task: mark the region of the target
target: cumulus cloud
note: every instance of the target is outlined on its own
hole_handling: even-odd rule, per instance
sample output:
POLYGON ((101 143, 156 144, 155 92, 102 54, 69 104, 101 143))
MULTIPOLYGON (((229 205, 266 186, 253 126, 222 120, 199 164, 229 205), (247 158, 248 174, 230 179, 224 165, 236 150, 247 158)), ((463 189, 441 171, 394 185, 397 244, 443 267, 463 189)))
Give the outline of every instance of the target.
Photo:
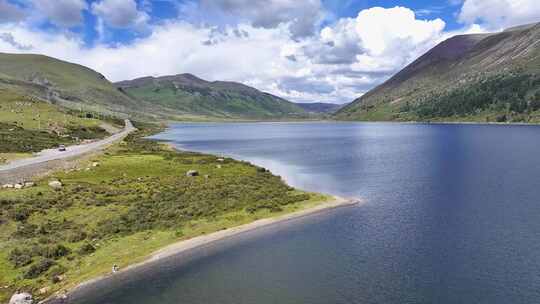
POLYGON ((92 3, 92 12, 102 19, 105 23, 107 25, 114 28, 135 28, 142 31, 147 25, 149 18, 148 14, 142 10, 138 10, 136 0, 101 0, 103 1, 92 3))
POLYGON ((320 0, 306 0, 302 1, 294 0, 201 0, 200 5, 202 10, 216 13, 220 13, 251 22, 255 27, 270 28, 274 28, 283 23, 287 23, 294 38, 301 38, 309 36, 314 33, 316 24, 322 19, 322 5, 320 0))
POLYGON ((53 23, 59 26, 64 27, 71 27, 80 25, 83 21, 82 11, 87 9, 87 3, 83 0, 57 0, 53 1, 47 0, 33 0, 33 3, 37 11, 43 14, 53 23))
POLYGON ((479 24, 491 30, 498 30, 513 26, 518 25, 536 22, 540 22, 540 6, 538 0, 465 0, 459 14, 458 20, 463 23, 468 24, 481 23, 479 24))
POLYGON ((21 20, 24 19, 25 15, 26 15, 21 8, 11 3, 7 0, 0 0, 0 23, 11 22, 16 22, 21 20))
MULTIPOLYGON (((312 68, 311 75, 333 85, 335 92, 348 92, 352 89, 358 95, 379 84, 439 42, 448 37, 444 31, 445 23, 441 19, 425 20, 418 20, 413 11, 405 7, 384 8, 376 7, 361 11, 356 18, 344 18, 332 25, 324 28, 320 31, 319 35, 303 45, 298 51, 287 55, 303 58, 311 63, 312 68)), ((295 86, 294 82, 292 86, 280 86, 291 90, 295 86)), ((299 89, 307 86, 298 84, 299 89)))
MULTIPOLYGON (((29 27, 6 24, 0 25, 0 33, 11 33, 10 39, 0 39, 0 51, 11 52, 28 52, 11 42, 23 41, 27 45, 34 46, 33 51, 88 66, 106 75, 108 79, 116 81, 151 75, 165 75, 189 72, 209 80, 239 81, 265 91, 294 101, 309 102, 317 101, 342 103, 350 101, 386 79, 448 35, 444 30, 445 24, 441 19, 418 20, 413 11, 403 7, 388 8, 373 8, 361 11, 356 18, 343 18, 300 40, 291 35, 291 22, 283 22, 259 24, 247 20, 229 25, 217 26, 177 20, 171 20, 150 26, 150 34, 125 44, 110 45, 98 42, 90 49, 76 36, 60 32, 41 32, 29 27)), ((107 21, 105 14, 99 16, 110 26, 128 26, 135 15, 132 11, 131 18, 115 17, 107 21)), ((111 4, 113 0, 104 0, 95 3, 93 10, 99 5, 99 10, 108 11, 105 4, 111 4)), ((229 0, 234 4, 238 1, 229 0)))

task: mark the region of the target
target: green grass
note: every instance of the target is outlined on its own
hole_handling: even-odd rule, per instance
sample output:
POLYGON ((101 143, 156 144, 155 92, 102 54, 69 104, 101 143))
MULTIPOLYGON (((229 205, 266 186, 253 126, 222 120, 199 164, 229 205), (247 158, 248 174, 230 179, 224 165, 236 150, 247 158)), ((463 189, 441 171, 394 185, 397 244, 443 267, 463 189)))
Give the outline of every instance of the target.
POLYGON ((102 122, 96 119, 81 118, 70 113, 66 110, 62 111, 59 107, 4 89, 0 89, 0 122, 15 124, 27 130, 51 130, 56 127, 65 128, 80 126, 85 127, 98 127, 102 122))
MULTIPOLYGON (((39 100, 31 97, 19 94, 11 90, 0 89, 0 153, 23 153, 36 152, 44 149, 56 147, 60 144, 72 144, 78 140, 102 138, 109 134, 99 126, 104 122, 93 118, 81 117, 69 110, 39 100)), ((111 124, 116 123, 111 120, 111 124)))
POLYGON ((19 190, 0 190, 0 286, 10 286, 6 289, 0 289, 0 303, 18 288, 31 291, 40 299, 53 292, 71 287, 83 281, 109 272, 113 263, 123 267, 143 260, 156 250, 177 241, 239 225, 263 218, 275 216, 315 205, 330 198, 322 195, 300 192, 289 187, 278 177, 249 163, 226 159, 222 163, 215 156, 186 152, 178 152, 159 144, 140 138, 148 133, 138 132, 122 143, 112 147, 103 155, 91 159, 78 170, 57 173, 38 182, 36 187, 19 190), (59 191, 51 190, 46 183, 53 178, 59 178, 65 186, 59 191), (186 172, 193 169, 201 174, 196 177, 187 177, 186 172), (48 287, 46 294, 39 295, 38 289, 48 287), (83 248, 95 248, 94 252, 82 252, 83 248), (94 161, 100 163, 96 168, 89 165, 94 161), (58 275, 63 277, 58 283, 58 275))

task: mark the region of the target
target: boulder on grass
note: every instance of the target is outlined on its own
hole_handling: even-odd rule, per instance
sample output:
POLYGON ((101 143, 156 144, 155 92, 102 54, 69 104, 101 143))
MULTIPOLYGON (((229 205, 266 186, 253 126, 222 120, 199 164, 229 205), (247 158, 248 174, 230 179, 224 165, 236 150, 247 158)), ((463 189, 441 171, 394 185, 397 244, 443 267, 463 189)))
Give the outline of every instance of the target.
POLYGON ((22 292, 24 293, 15 293, 11 298, 9 302, 9 304, 32 304, 33 302, 32 295, 28 293, 22 292))
POLYGON ((17 189, 22 189, 23 187, 23 185, 18 183, 14 185, 14 188, 17 189))
POLYGON ((36 186, 35 185, 35 183, 33 182, 25 182, 24 185, 25 188, 32 187, 36 186))
POLYGON ((194 177, 199 175, 199 172, 195 170, 189 170, 186 174, 187 177, 194 177))
POLYGON ((49 186, 54 189, 57 190, 61 189, 63 185, 60 181, 56 180, 53 180, 48 183, 49 186))

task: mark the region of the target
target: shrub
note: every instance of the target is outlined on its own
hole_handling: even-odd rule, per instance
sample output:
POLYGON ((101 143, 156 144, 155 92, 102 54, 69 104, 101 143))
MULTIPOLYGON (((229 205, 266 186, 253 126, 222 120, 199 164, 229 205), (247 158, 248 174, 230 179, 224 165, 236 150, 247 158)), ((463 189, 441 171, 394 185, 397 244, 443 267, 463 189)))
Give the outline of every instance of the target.
POLYGON ((67 270, 67 268, 62 265, 58 264, 58 265, 53 266, 49 272, 49 277, 52 282, 52 283, 56 283, 60 282, 60 276, 66 272, 67 270))
POLYGON ((37 226, 32 224, 21 224, 17 225, 17 228, 13 235, 13 236, 17 238, 30 238, 34 236, 35 236, 35 232, 37 228, 37 226))
POLYGON ((507 121, 507 117, 504 113, 503 115, 500 115, 495 118, 496 122, 505 122, 507 121))
POLYGON ((69 255, 70 251, 70 249, 61 244, 56 244, 58 245, 46 246, 41 248, 41 250, 40 254, 42 257, 56 259, 69 255))
POLYGON ((81 241, 87 238, 87 236, 86 232, 82 231, 74 231, 70 233, 69 233, 66 240, 73 243, 81 241))
POLYGON ((56 263, 53 260, 49 259, 40 259, 40 260, 30 266, 26 272, 25 271, 24 278, 27 279, 31 279, 39 277, 40 275, 44 273, 56 263))
POLYGON ((79 249, 78 253, 81 255, 87 255, 92 253, 96 250, 94 246, 89 243, 86 243, 79 249))
POLYGON ((26 220, 30 217, 31 213, 31 209, 29 207, 18 204, 13 207, 13 208, 9 210, 9 217, 14 220, 16 221, 20 221, 21 222, 26 220))
POLYGON ((11 251, 10 252, 8 256, 8 260, 13 264, 15 268, 17 268, 25 266, 31 263, 32 262, 32 258, 30 254, 26 251, 19 248, 16 248, 11 251))

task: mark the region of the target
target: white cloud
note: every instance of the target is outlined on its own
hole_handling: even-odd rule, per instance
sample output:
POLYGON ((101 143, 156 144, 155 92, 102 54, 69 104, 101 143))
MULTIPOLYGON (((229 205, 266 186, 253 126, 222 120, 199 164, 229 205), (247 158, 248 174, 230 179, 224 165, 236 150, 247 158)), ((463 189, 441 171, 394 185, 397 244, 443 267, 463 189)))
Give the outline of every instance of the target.
POLYGON ((316 38, 303 46, 298 53, 288 54, 298 58, 302 58, 310 62, 312 66, 312 72, 317 79, 321 79, 334 86, 334 92, 344 96, 358 96, 386 79, 438 43, 446 36, 444 32, 445 23, 441 19, 427 20, 418 20, 412 10, 403 7, 385 8, 376 7, 361 11, 356 18, 345 18, 340 20, 332 26, 325 27, 316 38))
POLYGON ((71 27, 81 25, 83 21, 82 11, 88 8, 84 0, 33 0, 33 3, 37 11, 44 15, 53 23, 62 27, 71 27))
MULTIPOLYGON (((149 35, 135 40, 129 43, 112 46, 98 42, 91 48, 84 47, 83 42, 75 36, 62 32, 39 32, 29 27, 10 24, 0 25, 0 33, 10 33, 9 39, 0 39, 0 52, 30 52, 16 46, 34 46, 31 52, 44 54, 88 66, 104 74, 112 81, 116 81, 151 75, 156 76, 183 73, 191 73, 209 80, 221 80, 238 81, 294 101, 313 102, 317 101, 342 103, 350 101, 386 79, 450 34, 444 31, 445 24, 441 19, 418 20, 413 11, 404 7, 386 8, 373 8, 361 11, 356 18, 343 18, 310 36, 298 40, 290 31, 290 22, 280 22, 272 26, 265 27, 249 21, 219 26, 199 25, 178 20, 149 25, 149 35)), ((111 0, 104 0, 96 4, 101 11, 100 20, 112 26, 128 26, 134 15, 130 18, 105 16, 106 8, 113 9, 111 0)), ((482 30, 476 24, 466 28, 472 31, 482 30)))
POLYGON ((463 23, 468 24, 479 23, 483 26, 491 30, 500 30, 512 26, 536 22, 540 22, 540 3, 536 0, 465 0, 459 14, 458 20, 463 23))
POLYGON ((246 21, 251 22, 253 26, 265 28, 274 28, 283 23, 287 23, 294 38, 302 38, 312 35, 315 31, 315 26, 323 17, 321 0, 267 0, 263 1, 255 0, 200 0, 200 9, 205 12, 220 13, 246 21))
POLYGON ((103 1, 92 3, 92 12, 102 19, 108 26, 115 28, 136 28, 134 29, 142 30, 146 28, 149 17, 147 13, 137 9, 137 3, 133 0, 101 0, 103 1))

